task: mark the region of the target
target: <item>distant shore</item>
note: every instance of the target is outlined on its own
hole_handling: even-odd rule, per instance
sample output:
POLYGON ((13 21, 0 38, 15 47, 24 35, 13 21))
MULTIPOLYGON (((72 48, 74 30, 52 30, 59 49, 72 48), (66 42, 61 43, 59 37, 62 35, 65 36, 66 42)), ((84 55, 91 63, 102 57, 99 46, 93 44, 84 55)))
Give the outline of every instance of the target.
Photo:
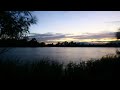
POLYGON ((5 48, 10 47, 120 47, 120 46, 0 46, 0 48, 7 47, 5 48))
POLYGON ((69 42, 65 41, 66 42, 57 42, 56 44, 50 43, 51 44, 47 44, 44 42, 39 42, 34 38, 30 40, 24 39, 17 40, 15 39, 1 39, 0 42, 0 47, 120 47, 120 41, 111 42, 107 43, 101 43, 103 44, 98 43, 94 43, 80 42, 72 42, 74 41, 69 42))

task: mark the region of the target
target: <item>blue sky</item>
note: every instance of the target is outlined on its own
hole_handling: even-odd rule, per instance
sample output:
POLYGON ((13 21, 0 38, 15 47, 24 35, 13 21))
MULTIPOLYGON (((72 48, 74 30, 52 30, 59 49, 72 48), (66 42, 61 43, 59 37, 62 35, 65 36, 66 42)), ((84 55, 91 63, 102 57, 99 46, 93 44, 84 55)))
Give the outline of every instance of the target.
POLYGON ((114 37, 113 33, 117 31, 117 30, 120 26, 120 11, 34 11, 33 14, 34 15, 37 17, 38 21, 36 25, 32 25, 30 28, 30 32, 33 33, 34 37, 35 37, 40 41, 50 42, 65 41, 86 41, 109 40, 113 40, 114 38, 114 37), (48 36, 43 36, 46 35, 48 36), (104 35, 103 37, 101 36, 104 35), (37 38, 36 36, 37 34, 37 38))

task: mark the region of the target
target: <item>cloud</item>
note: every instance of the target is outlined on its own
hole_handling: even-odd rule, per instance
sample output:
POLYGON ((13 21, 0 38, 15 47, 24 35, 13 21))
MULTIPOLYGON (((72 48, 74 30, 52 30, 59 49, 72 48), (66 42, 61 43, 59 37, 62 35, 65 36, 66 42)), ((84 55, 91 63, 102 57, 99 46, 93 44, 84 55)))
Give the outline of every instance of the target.
POLYGON ((115 37, 115 33, 113 32, 109 32, 105 33, 88 33, 85 35, 71 36, 69 37, 76 39, 96 39, 109 38, 114 38, 115 37))
POLYGON ((36 38, 40 43, 40 41, 49 42, 51 41, 54 42, 54 40, 65 39, 66 38, 70 38, 78 40, 83 39, 96 39, 109 38, 114 38, 115 37, 115 33, 113 32, 104 32, 100 33, 85 33, 82 35, 75 35, 69 34, 55 33, 47 33, 41 34, 31 33, 31 37, 30 35, 29 38, 36 38))
POLYGON ((108 23, 120 23, 120 21, 112 21, 110 22, 105 22, 108 23))
POLYGON ((64 34, 58 33, 52 34, 54 33, 49 33, 41 34, 31 33, 31 37, 30 35, 29 38, 35 38, 39 41, 45 41, 58 39, 65 38, 67 36, 64 34))

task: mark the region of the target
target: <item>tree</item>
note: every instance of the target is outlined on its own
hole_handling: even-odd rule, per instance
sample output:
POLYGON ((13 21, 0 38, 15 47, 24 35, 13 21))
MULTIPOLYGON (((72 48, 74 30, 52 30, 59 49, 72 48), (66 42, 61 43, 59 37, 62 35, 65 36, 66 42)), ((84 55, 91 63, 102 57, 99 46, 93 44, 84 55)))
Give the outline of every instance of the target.
POLYGON ((120 39, 120 29, 118 29, 118 31, 116 33, 116 38, 119 39, 120 39))
POLYGON ((60 46, 62 44, 59 42, 57 42, 56 46, 60 46))
POLYGON ((45 42, 41 42, 40 44, 41 46, 45 46, 45 42))
MULTIPOLYGON (((0 39, 9 39, 7 38, 12 39, 18 39, 16 40, 23 38, 25 36, 26 36, 27 33, 29 33, 29 28, 32 24, 36 24, 37 21, 35 16, 32 15, 30 11, 0 11, 0 39)), ((8 48, 4 48, 0 50, 0 54, 1 54, 9 50, 8 48)))
POLYGON ((29 33, 29 28, 31 25, 32 24, 36 24, 37 21, 35 16, 32 16, 31 12, 27 11, 1 11, 0 14, 0 38, 9 39, 7 38, 14 39, 19 39, 23 37, 28 33, 29 33))
POLYGON ((37 42, 36 38, 33 38, 29 41, 32 42, 37 42))
MULTIPOLYGON (((116 38, 119 39, 120 39, 120 27, 116 33, 116 38)), ((118 48, 116 51, 117 56, 120 52, 120 50, 118 48)))

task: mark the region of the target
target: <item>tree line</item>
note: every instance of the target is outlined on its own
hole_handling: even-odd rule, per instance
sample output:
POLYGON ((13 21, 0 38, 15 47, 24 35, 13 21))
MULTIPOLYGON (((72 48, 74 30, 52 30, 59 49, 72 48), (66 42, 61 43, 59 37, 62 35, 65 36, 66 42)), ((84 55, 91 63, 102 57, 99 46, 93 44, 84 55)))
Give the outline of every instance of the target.
POLYGON ((37 38, 32 38, 30 41, 29 38, 25 37, 27 38, 19 39, 20 40, 14 39, 0 39, 0 47, 120 47, 120 41, 112 41, 108 43, 99 44, 95 43, 91 43, 77 42, 72 41, 70 42, 65 41, 63 42, 57 42, 56 44, 50 43, 48 44, 44 42, 39 42, 35 39, 37 38))

